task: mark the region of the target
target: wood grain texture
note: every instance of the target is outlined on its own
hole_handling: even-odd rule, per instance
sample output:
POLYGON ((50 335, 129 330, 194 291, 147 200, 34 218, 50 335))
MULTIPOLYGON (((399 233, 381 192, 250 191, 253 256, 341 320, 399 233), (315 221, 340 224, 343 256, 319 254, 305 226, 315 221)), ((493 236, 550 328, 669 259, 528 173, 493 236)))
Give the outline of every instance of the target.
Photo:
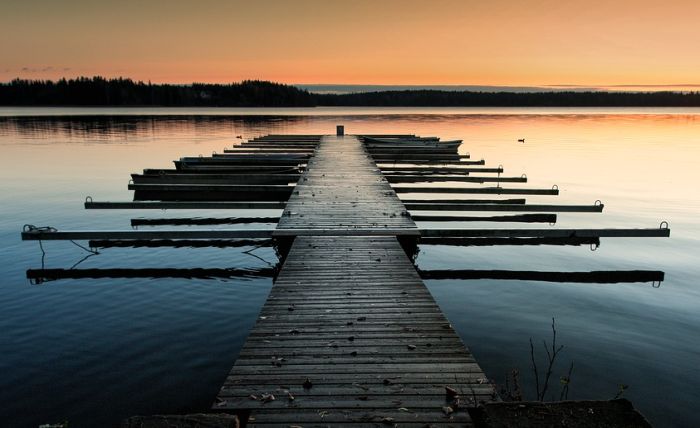
POLYGON ((370 426, 386 423, 444 426, 471 426, 471 421, 467 412, 446 395, 446 386, 456 390, 462 407, 497 398, 493 387, 438 307, 395 237, 347 236, 305 236, 297 237, 251 332, 212 408, 222 411, 251 411, 249 426, 370 426), (448 415, 444 408, 456 410, 448 415))
POLYGON ((345 230, 379 228, 404 229, 415 229, 416 225, 410 218, 403 205, 358 138, 353 136, 327 136, 323 137, 313 157, 308 161, 307 168, 294 189, 278 225, 278 230, 299 229, 328 229, 345 230))

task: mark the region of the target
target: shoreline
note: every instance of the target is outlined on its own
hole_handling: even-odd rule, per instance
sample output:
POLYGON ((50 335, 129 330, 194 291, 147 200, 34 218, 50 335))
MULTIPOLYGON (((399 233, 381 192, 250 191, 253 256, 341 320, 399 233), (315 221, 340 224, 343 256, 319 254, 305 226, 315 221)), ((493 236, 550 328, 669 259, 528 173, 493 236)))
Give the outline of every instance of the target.
POLYGON ((388 115, 451 115, 455 116, 506 115, 606 115, 611 114, 634 115, 700 115, 700 107, 609 107, 605 106, 591 107, 439 107, 378 107, 374 106, 358 107, 244 107, 163 107, 141 106, 0 106, 0 118, 25 117, 92 116, 355 116, 388 115))

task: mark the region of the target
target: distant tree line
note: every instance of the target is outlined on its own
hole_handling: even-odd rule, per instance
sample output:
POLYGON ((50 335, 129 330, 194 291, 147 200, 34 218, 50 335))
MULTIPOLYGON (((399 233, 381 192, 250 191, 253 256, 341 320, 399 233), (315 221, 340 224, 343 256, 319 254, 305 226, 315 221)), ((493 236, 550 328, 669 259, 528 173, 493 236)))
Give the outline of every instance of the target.
POLYGON ((76 79, 44 80, 28 80, 16 79, 7 83, 0 83, 0 105, 13 106, 150 106, 191 107, 202 106, 225 107, 298 107, 321 106, 422 106, 449 107, 472 106, 530 106, 549 107, 572 106, 700 106, 700 92, 577 92, 534 92, 530 93, 421 90, 386 91, 344 94, 315 94, 293 86, 264 81, 250 80, 229 84, 215 84, 195 83, 190 85, 154 84, 122 78, 108 79, 101 77, 81 77, 76 79))
POLYGON ((598 91, 582 92, 567 91, 561 92, 489 92, 422 90, 394 91, 361 93, 338 95, 316 95, 317 104, 327 106, 415 106, 458 107, 474 106, 483 107, 583 107, 606 106, 634 107, 653 106, 677 107, 700 106, 700 92, 683 93, 677 92, 602 92, 598 91))
POLYGON ((122 78, 108 79, 101 77, 81 77, 76 79, 61 79, 57 81, 43 80, 26 80, 16 79, 8 83, 0 84, 0 105, 27 106, 146 106, 211 106, 234 107, 263 106, 277 107, 290 106, 315 106, 312 94, 292 86, 262 81, 244 81, 240 83, 224 84, 212 84, 196 83, 189 85, 154 84, 122 78))

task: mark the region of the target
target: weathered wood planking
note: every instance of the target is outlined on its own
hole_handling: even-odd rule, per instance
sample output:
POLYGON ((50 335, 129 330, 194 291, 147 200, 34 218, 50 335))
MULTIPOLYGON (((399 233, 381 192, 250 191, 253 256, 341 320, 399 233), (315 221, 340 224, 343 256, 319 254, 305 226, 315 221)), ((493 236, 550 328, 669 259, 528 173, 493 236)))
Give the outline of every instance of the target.
POLYGON ((473 406, 474 402, 492 400, 497 396, 482 371, 438 307, 395 237, 344 236, 346 237, 297 237, 254 327, 250 334, 213 407, 225 411, 252 411, 248 426, 288 425, 317 426, 405 422, 421 425, 460 426, 470 425, 469 415, 462 409, 446 415, 442 408, 454 403, 446 394, 445 385, 459 391, 462 406, 473 406), (266 394, 275 395, 272 401, 266 394))
POLYGON ((307 168, 294 189, 278 225, 277 230, 296 229, 347 229, 367 228, 416 229, 415 224, 410 218, 403 205, 357 137, 351 136, 338 137, 334 136, 323 137, 314 155, 308 162, 307 168))

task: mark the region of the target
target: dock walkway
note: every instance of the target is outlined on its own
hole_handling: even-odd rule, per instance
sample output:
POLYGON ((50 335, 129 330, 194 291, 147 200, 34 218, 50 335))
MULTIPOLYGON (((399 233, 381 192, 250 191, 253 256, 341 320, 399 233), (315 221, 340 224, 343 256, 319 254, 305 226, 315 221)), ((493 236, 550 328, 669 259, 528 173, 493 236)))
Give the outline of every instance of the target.
POLYGON ((346 230, 380 228, 395 228, 416 229, 416 225, 407 214, 406 209, 357 136, 325 136, 321 141, 313 156, 309 159, 305 173, 301 176, 288 202, 277 227, 278 230, 297 229, 332 229, 338 231, 346 230))
POLYGON ((470 417, 464 408, 496 398, 494 390, 433 299, 395 236, 370 236, 370 231, 385 230, 411 232, 417 228, 357 137, 323 137, 288 203, 277 229, 287 235, 295 229, 304 229, 306 235, 296 237, 259 317, 214 404, 216 410, 249 415, 248 426, 392 426, 470 426, 470 417), (308 230, 319 230, 319 237, 308 234, 308 230), (338 236, 330 236, 332 230, 339 230, 338 236))

